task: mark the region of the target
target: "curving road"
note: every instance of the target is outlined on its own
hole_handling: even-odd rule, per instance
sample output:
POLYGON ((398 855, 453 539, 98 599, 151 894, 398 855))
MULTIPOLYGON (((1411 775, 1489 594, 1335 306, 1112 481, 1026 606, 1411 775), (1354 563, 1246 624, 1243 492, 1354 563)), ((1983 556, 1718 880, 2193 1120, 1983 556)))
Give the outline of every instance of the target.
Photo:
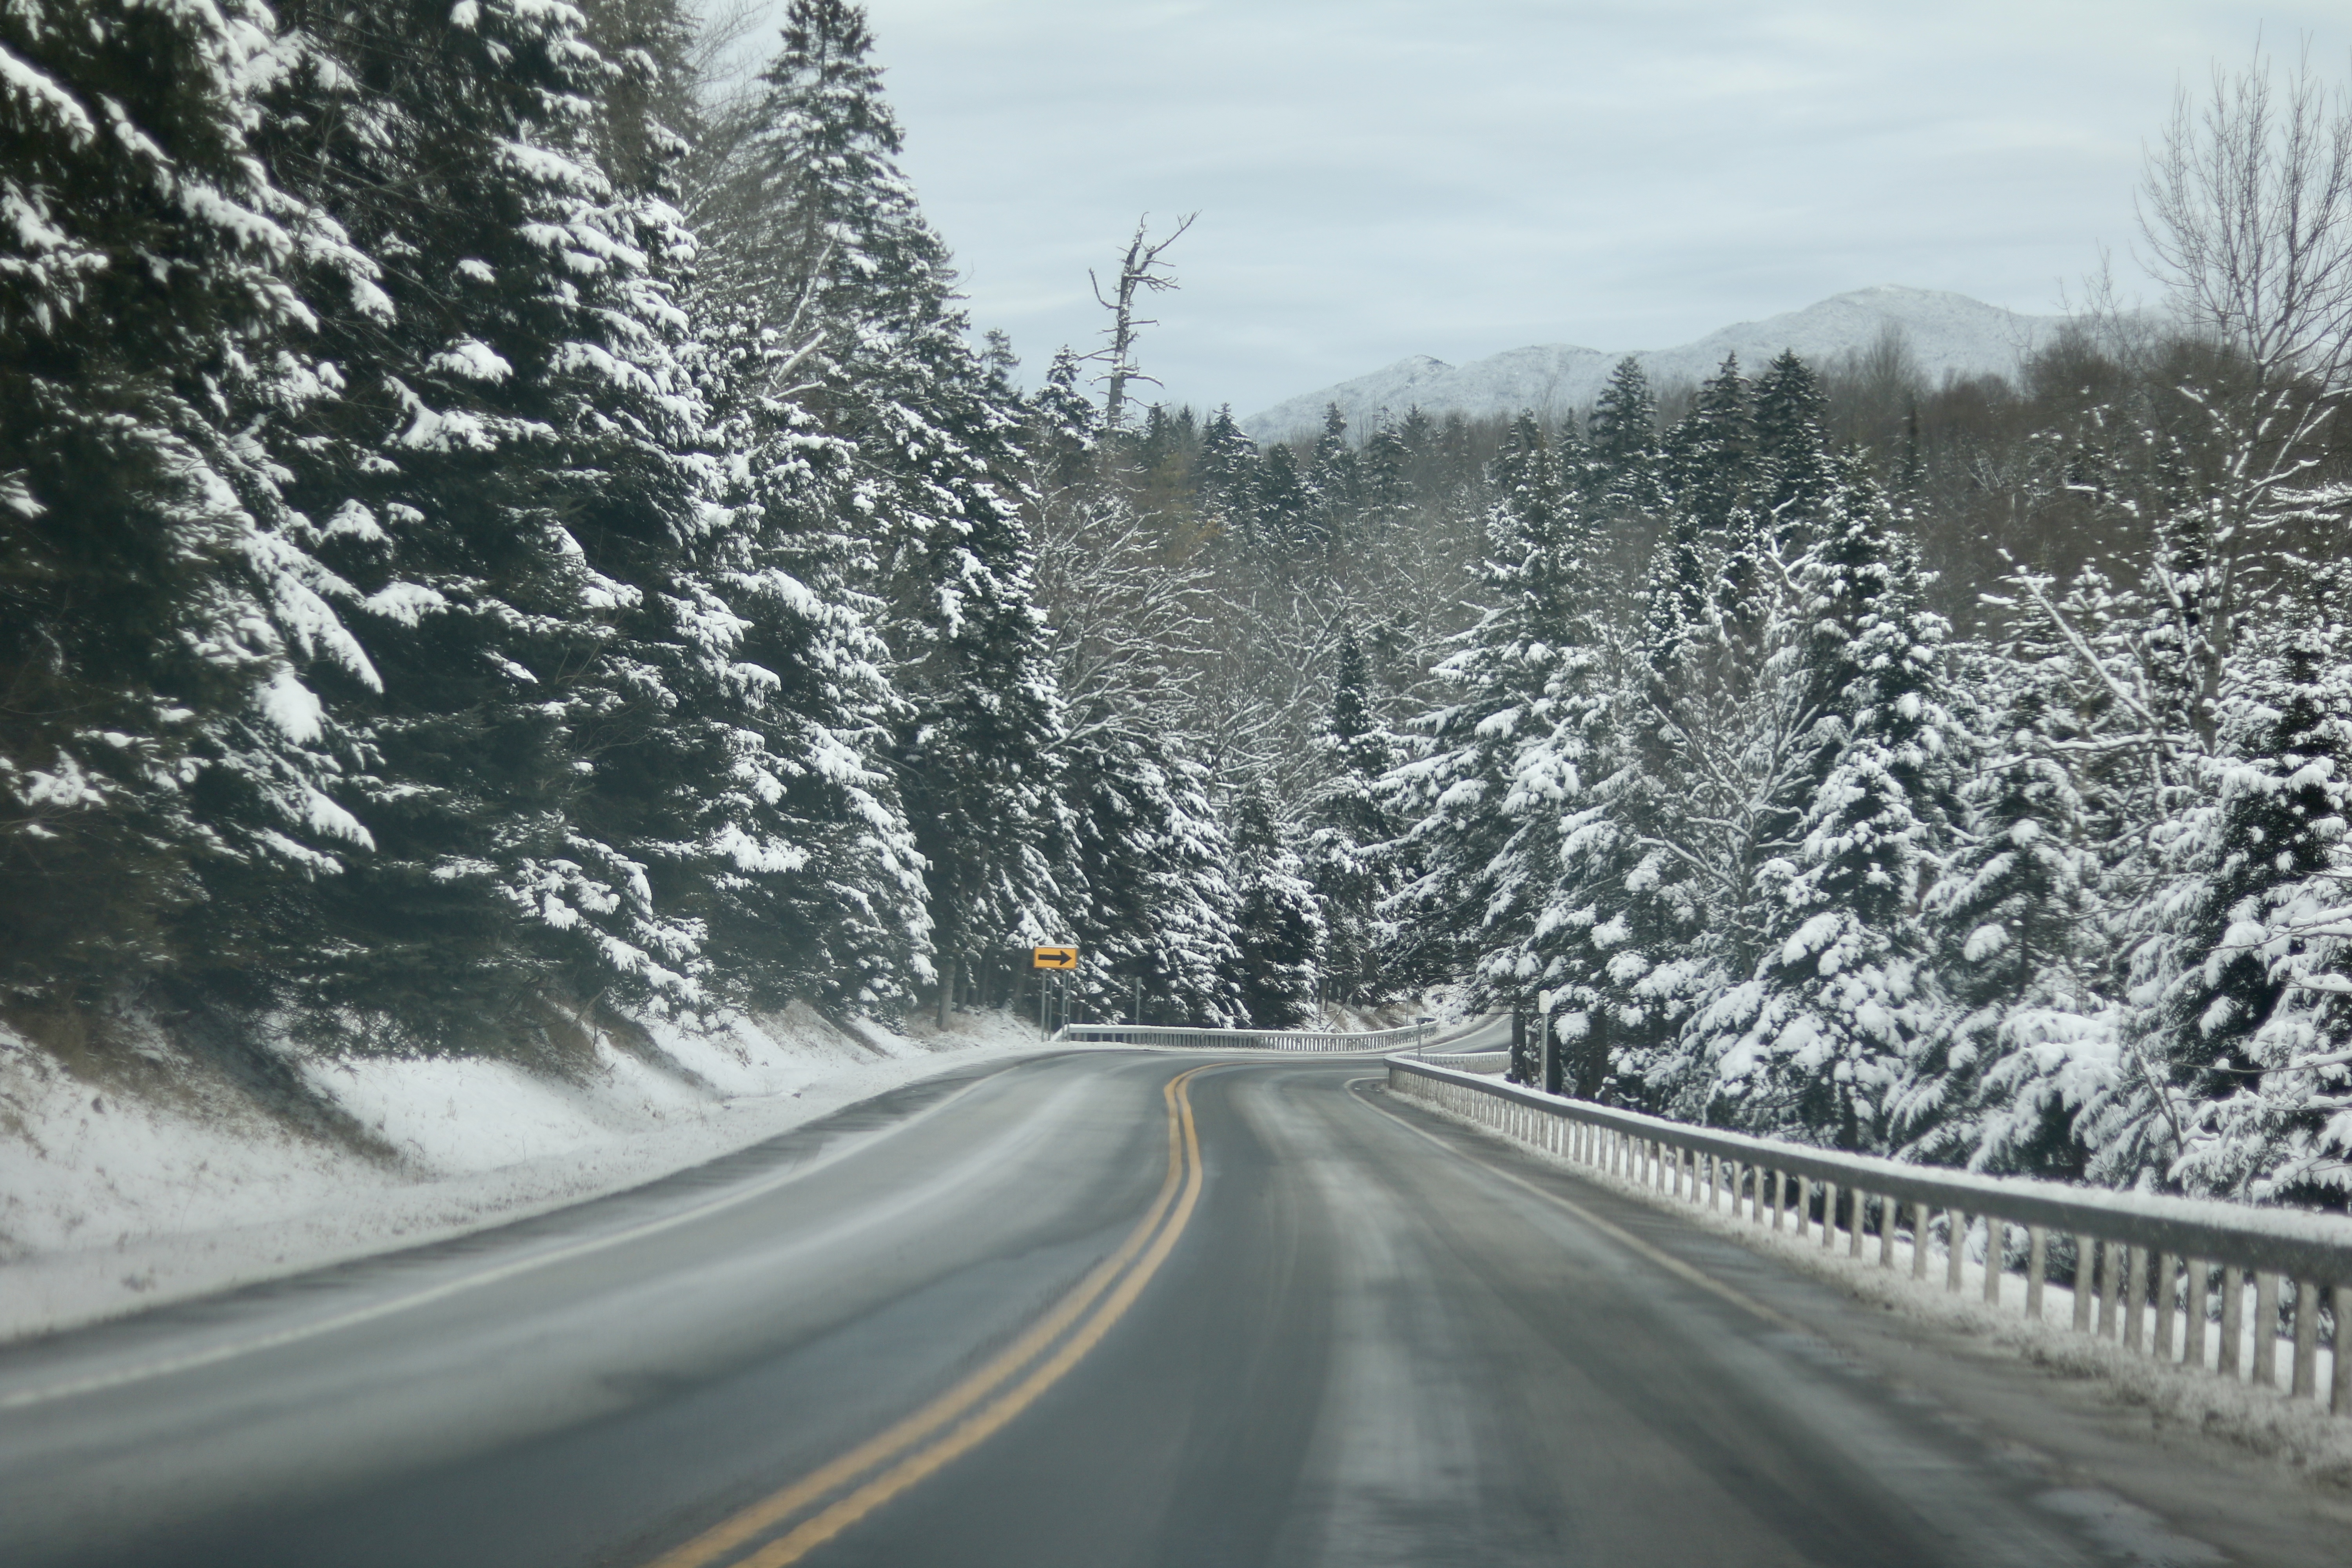
POLYGON ((733 1157, 637 1191, 475 1237, 0 1351, 0 1560, 11 1564, 783 1568, 786 1563, 1101 1568, 1117 1565, 2344 1563, 2347 1515, 2260 1468, 2149 1435, 2145 1418, 1856 1304, 1736 1245, 1384 1094, 1372 1062, 1094 1050, 963 1070, 885 1096, 733 1157))

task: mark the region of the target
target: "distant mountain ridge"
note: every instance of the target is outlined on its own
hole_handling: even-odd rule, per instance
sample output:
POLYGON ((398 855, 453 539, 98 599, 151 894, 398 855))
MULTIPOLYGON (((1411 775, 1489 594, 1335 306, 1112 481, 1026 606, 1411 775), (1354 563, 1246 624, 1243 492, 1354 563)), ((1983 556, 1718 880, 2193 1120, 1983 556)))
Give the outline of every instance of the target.
POLYGON ((1496 416, 1533 408, 1550 415, 1590 405, 1617 362, 1630 352, 1642 362, 1654 386, 1712 375, 1728 353, 1752 374, 1785 348, 1817 364, 1871 348, 1889 323, 1904 331, 1912 356, 1931 383, 1951 374, 2015 374, 2021 353, 2047 337, 2065 318, 2021 314, 1958 293, 1885 285, 1838 294, 1801 310, 1724 328, 1680 347, 1652 351, 1602 351, 1570 345, 1538 345, 1511 350, 1460 365, 1417 354, 1358 378, 1285 400, 1240 422, 1244 431, 1258 440, 1280 439, 1320 427, 1327 406, 1336 402, 1352 426, 1360 429, 1384 408, 1398 416, 1415 405, 1430 415, 1496 416))

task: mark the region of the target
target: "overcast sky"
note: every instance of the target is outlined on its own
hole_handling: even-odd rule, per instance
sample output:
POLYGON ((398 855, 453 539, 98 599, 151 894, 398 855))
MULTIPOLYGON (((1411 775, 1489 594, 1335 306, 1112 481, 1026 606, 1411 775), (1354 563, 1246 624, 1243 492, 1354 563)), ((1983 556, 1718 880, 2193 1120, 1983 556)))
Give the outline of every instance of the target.
POLYGON ((2053 311, 2109 246, 2129 270, 2134 180, 2179 82, 2203 85, 2214 61, 2242 65, 2261 38, 2287 56, 2306 33, 2329 79, 2351 77, 2352 11, 2341 4, 2258 7, 2169 0, 1805 4, 1449 0, 868 0, 888 91, 908 135, 904 166, 964 269, 975 325, 1008 330, 1033 375, 1062 342, 1090 347, 1101 324, 1085 274, 1109 262, 1143 211, 1159 226, 1197 209, 1199 224, 1171 253, 1183 286, 1157 300, 1140 356, 1177 401, 1255 409, 1421 352, 1456 363, 1532 342, 1571 342, 1606 350, 1664 347, 1875 282, 1950 289, 2027 312, 2053 311))

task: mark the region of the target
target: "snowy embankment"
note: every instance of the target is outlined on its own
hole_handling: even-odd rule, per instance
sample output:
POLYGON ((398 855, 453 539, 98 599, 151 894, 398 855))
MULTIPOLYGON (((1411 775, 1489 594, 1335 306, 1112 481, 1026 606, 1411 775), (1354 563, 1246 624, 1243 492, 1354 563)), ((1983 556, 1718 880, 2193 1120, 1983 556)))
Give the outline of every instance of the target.
POLYGON ((0 1027, 0 1340, 38 1333, 351 1258, 457 1235, 641 1184, 772 1136, 841 1106, 957 1064, 1037 1049, 1035 1028, 1000 1014, 960 1015, 944 1033, 919 1021, 906 1036, 870 1024, 839 1027, 798 1005, 780 1016, 709 1035, 662 1032, 634 1051, 597 1040, 593 1057, 551 1077, 505 1061, 445 1058, 286 1060, 292 1092, 267 1092, 154 1042, 139 1047, 139 1072, 66 1067, 0 1027))

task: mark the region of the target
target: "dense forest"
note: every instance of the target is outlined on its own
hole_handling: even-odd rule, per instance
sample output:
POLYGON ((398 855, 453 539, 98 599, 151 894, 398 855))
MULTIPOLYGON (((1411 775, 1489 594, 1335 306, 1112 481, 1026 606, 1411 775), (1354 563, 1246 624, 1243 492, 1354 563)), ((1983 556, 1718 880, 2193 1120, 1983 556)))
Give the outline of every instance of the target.
POLYGON ((1411 408, 1261 448, 1230 415, 1150 405, 1133 303, 1174 282, 1169 229, 1110 253, 1104 345, 1063 349, 1023 389, 1013 345, 967 320, 948 243, 921 216, 860 6, 793 0, 765 71, 730 88, 714 65, 730 43, 675 0, 27 0, 0 28, 0 1015, 53 1047, 142 1021, 188 1035, 236 1031, 306 1051, 561 1054, 586 1035, 805 1003, 879 1016, 1020 1004, 1028 943, 1082 943, 1076 1007, 1090 1016, 1283 1027, 1452 985, 1546 1022, 1567 1091, 1759 1131, 1936 1162, 2342 1207, 2352 1192, 2351 437, 2336 415, 2352 367, 2352 121, 2311 77, 2242 76, 2182 112, 2152 155, 2143 211, 2174 310, 2093 310, 2007 378, 1929 384, 1895 335, 1837 364, 1727 363, 1699 386, 1651 387, 1632 360, 1571 418, 1435 421, 1411 408))

